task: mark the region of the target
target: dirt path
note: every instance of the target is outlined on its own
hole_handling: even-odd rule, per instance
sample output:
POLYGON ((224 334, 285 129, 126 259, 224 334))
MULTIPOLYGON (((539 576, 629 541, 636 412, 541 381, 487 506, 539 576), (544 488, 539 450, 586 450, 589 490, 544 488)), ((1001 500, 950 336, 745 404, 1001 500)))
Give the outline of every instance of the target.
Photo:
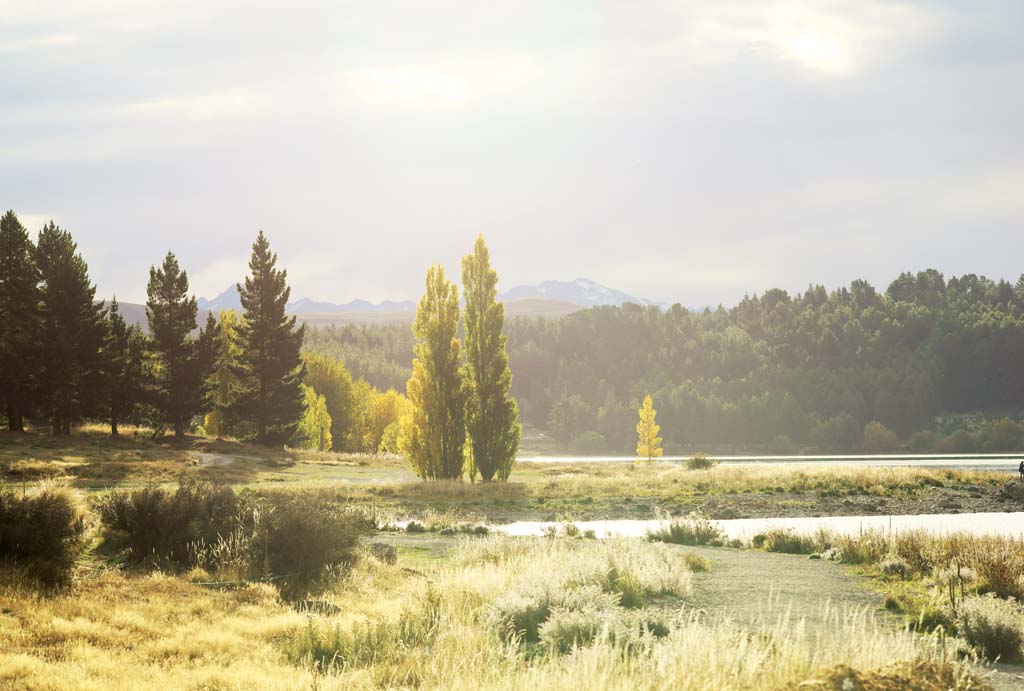
POLYGON ((833 614, 837 608, 879 610, 883 597, 868 588, 865 581, 836 564, 799 556, 756 551, 718 548, 687 547, 686 550, 712 562, 712 570, 694 575, 694 594, 690 601, 692 605, 711 614, 725 614, 742 624, 754 623, 764 614, 766 603, 772 599, 783 611, 789 609, 793 619, 805 619, 809 627, 823 626, 829 605, 833 614))
MULTIPOLYGON (((832 562, 808 559, 802 556, 723 548, 685 547, 686 551, 712 561, 712 567, 708 572, 695 574, 693 594, 689 600, 691 605, 714 615, 727 615, 740 624, 753 624, 764 619, 768 601, 774 602, 784 611, 788 610, 793 620, 803 619, 810 631, 830 626, 826 613, 861 608, 872 612, 879 618, 888 618, 895 626, 900 622, 881 610, 882 595, 870 589, 867 580, 832 562)), ((990 682, 996 691, 1024 690, 1024 667, 1017 665, 998 665, 990 682)))

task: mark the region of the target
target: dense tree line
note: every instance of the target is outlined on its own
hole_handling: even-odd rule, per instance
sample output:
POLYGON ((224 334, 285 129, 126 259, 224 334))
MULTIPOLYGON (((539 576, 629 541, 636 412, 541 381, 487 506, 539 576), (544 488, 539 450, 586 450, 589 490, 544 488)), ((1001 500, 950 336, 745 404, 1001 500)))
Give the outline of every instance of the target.
POLYGON ((0 219, 0 393, 8 430, 24 431, 26 421, 50 427, 55 434, 70 434, 73 425, 84 420, 106 420, 114 437, 123 423, 145 423, 159 430, 169 426, 180 439, 207 413, 206 419, 221 432, 230 431, 266 444, 281 444, 294 438, 306 411, 300 350, 304 331, 283 314, 289 296, 285 272, 276 268, 276 259, 261 231, 254 245, 249 275, 239 288, 245 313, 233 324, 231 315, 219 323, 212 315, 198 331, 196 298, 189 293, 188 277, 172 252, 150 270, 146 308, 148 334, 123 320, 116 300, 97 301, 87 266, 69 232, 50 222, 40 231, 35 243, 11 210, 0 219))
MULTIPOLYGON (((569 446, 587 445, 587 450, 631 451, 636 411, 648 391, 658 403, 666 448, 751 446, 784 453, 812 448, 827 452, 891 445, 889 437, 872 422, 922 450, 979 451, 1021 447, 1020 424, 997 420, 1024 407, 1024 279, 1014 284, 970 274, 946 280, 937 270, 902 274, 882 293, 863 280, 830 292, 818 284, 794 295, 778 289, 745 298, 735 307, 694 311, 675 305, 667 309, 629 305, 584 310, 558 320, 518 319, 505 324, 513 381, 512 392, 519 402, 521 417, 569 446), (996 419, 989 423, 971 418, 940 415, 994 410, 996 419)), ((307 340, 307 347, 329 350, 338 342, 353 350, 361 342, 403 344, 400 326, 320 328, 307 340)), ((408 343, 403 353, 396 349, 377 369, 408 368, 413 356, 408 343)), ((380 351, 367 351, 363 358, 384 358, 380 351)))

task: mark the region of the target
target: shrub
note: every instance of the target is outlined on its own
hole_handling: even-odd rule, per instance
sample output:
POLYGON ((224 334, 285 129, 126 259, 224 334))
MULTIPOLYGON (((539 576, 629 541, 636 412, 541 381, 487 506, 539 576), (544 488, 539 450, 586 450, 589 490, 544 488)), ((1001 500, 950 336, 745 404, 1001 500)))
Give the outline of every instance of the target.
POLYGON ((871 421, 864 427, 863 436, 863 448, 866 453, 876 453, 889 450, 896 446, 897 440, 895 433, 893 432, 880 422, 876 421, 871 421))
POLYGON ((538 642, 540 626, 549 617, 551 610, 551 599, 543 594, 524 595, 513 591, 492 602, 488 617, 492 625, 507 639, 517 637, 524 642, 533 643, 538 642))
POLYGON ((252 544, 258 550, 254 557, 259 557, 257 571, 279 580, 279 586, 285 596, 299 596, 322 585, 325 578, 336 568, 345 566, 353 562, 359 538, 369 531, 369 524, 363 517, 345 510, 340 504, 323 499, 311 499, 301 496, 283 496, 271 505, 258 525, 252 544))
POLYGON ((711 563, 708 560, 693 554, 686 553, 684 557, 688 569, 693 573, 701 573, 709 571, 711 567, 711 563))
POLYGON ((718 464, 716 460, 702 453, 698 453, 690 457, 686 462, 687 468, 690 470, 706 470, 711 468, 718 464))
POLYGON ((910 443, 911 448, 914 452, 923 453, 929 452, 934 449, 936 442, 936 435, 932 432, 927 430, 923 430, 915 433, 911 436, 910 443))
POLYGON ((983 591, 991 592, 1000 597, 1013 597, 1020 598, 1024 593, 1024 554, 1019 545, 996 538, 977 538, 971 543, 970 552, 971 565, 976 573, 983 591))
POLYGON ((565 653, 574 648, 591 643, 602 629, 610 615, 608 611, 602 611, 592 608, 581 610, 555 609, 550 615, 540 626, 539 632, 541 641, 556 653, 565 653))
POLYGON ((354 626, 350 632, 337 625, 325 632, 311 621, 305 628, 294 633, 284 646, 287 657, 294 663, 309 664, 323 672, 335 667, 354 666, 391 662, 405 654, 409 647, 430 642, 437 632, 441 618, 441 604, 439 595, 434 590, 428 590, 425 599, 417 608, 404 610, 397 620, 382 619, 354 626))
POLYGON ((818 551, 818 545, 814 539, 798 534, 791 530, 775 528, 764 533, 755 535, 752 541, 753 545, 770 552, 777 552, 791 554, 812 554, 818 551))
POLYGON ((189 482, 182 484, 174 491, 153 486, 133 491, 114 491, 96 502, 106 544, 131 563, 183 569, 199 566, 207 570, 230 571, 234 578, 261 578, 275 581, 285 596, 300 596, 319 586, 331 571, 352 561, 359 537, 370 529, 365 517, 347 511, 325 497, 280 493, 260 499, 238 496, 231 487, 189 482))
POLYGON ((121 553, 131 563, 151 562, 168 566, 190 567, 199 564, 194 545, 200 544, 213 545, 232 534, 241 524, 241 502, 231 487, 185 481, 174 491, 154 486, 131 491, 117 490, 99 498, 96 504, 107 545, 121 553))
POLYGON ((961 603, 957 611, 955 623, 957 631, 968 643, 977 648, 989 659, 1001 658, 1005 660, 1019 657, 1024 639, 1022 632, 1024 616, 1019 605, 1012 601, 999 599, 993 596, 968 596, 961 603))
POLYGON ((609 447, 604 436, 597 432, 592 431, 588 431, 581 434, 574 443, 574 449, 581 454, 590 455, 605 453, 609 447))
POLYGON ((9 562, 31 579, 47 587, 61 586, 69 583, 75 562, 81 553, 84 545, 85 522, 78 503, 67 489, 46 485, 37 493, 21 497, 8 488, 0 486, 0 561, 9 562))
POLYGON ((903 579, 907 578, 911 570, 907 563, 896 555, 891 555, 879 562, 878 567, 881 572, 886 575, 903 579))
POLYGON ((722 538, 722 532, 715 524, 706 518, 699 516, 692 516, 687 518, 677 519, 664 523, 657 529, 648 531, 646 536, 648 541, 685 545, 705 545, 715 542, 720 542, 722 538))

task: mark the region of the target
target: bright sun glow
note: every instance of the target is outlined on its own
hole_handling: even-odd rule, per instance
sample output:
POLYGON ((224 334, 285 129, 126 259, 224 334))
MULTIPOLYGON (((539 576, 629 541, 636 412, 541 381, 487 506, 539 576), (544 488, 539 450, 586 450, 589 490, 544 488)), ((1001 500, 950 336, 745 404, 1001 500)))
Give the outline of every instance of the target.
POLYGON ((779 44, 785 54, 810 69, 837 75, 851 72, 855 66, 849 47, 834 35, 813 31, 787 34, 780 37, 779 44))

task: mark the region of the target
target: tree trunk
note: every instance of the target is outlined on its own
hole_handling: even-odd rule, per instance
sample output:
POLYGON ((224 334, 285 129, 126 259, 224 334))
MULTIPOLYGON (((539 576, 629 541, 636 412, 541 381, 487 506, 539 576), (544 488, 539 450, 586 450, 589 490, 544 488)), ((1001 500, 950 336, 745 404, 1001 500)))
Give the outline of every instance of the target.
POLYGON ((7 400, 7 410, 8 430, 13 431, 20 432, 24 431, 24 425, 23 418, 15 397, 16 393, 9 393, 7 400))
POLYGON ((181 419, 176 419, 174 424, 174 428, 175 432, 174 435, 176 439, 183 439, 185 435, 184 424, 181 419))
POLYGON ((118 424, 118 420, 116 415, 112 415, 110 421, 111 433, 111 437, 119 437, 118 424))

